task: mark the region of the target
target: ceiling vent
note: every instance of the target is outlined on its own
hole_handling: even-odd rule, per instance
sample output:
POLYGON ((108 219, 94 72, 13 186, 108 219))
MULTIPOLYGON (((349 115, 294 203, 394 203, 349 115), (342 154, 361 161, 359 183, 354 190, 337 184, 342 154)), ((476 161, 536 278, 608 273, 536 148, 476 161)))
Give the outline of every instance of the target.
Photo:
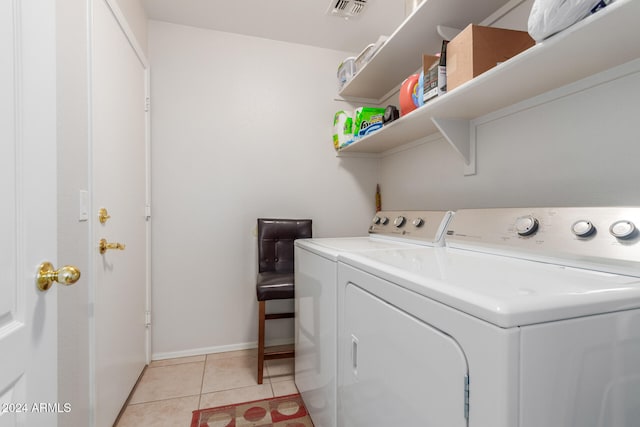
POLYGON ((327 12, 328 15, 346 18, 353 18, 357 17, 362 14, 366 6, 367 0, 331 0, 329 8, 327 12))

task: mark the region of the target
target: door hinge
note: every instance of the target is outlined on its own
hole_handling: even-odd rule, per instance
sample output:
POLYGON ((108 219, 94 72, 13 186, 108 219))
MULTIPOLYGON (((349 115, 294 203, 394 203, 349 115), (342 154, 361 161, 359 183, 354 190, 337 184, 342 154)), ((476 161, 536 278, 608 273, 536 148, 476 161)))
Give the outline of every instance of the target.
POLYGON ((148 220, 151 218, 151 209, 150 205, 145 205, 145 219, 148 220))
POLYGON ((145 100, 145 107, 144 111, 147 112, 149 111, 150 107, 150 97, 146 97, 145 100))
POLYGON ((465 419, 469 420, 469 385, 470 381, 468 375, 465 375, 464 380, 464 413, 465 419))
POLYGON ((150 311, 146 311, 145 314, 145 326, 148 327, 151 325, 151 313, 150 311))

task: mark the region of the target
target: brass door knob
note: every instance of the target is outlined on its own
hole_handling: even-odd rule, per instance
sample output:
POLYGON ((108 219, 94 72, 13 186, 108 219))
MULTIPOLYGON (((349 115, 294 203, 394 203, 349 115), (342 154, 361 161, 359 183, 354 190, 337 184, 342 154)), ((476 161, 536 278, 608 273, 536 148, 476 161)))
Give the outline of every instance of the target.
POLYGON ((98 214, 99 221, 101 224, 105 224, 107 221, 107 220, 111 218, 106 208, 100 208, 98 214))
POLYGON ((36 278, 36 282, 39 290, 46 291, 51 287, 54 282, 65 285, 71 285, 75 283, 79 280, 81 274, 78 268, 68 265, 64 266, 57 270, 54 269, 53 265, 49 262, 43 262, 39 267, 36 278))
POLYGON ((115 243, 110 243, 105 239, 101 239, 99 242, 99 250, 100 254, 104 254, 107 250, 111 249, 118 250, 124 250, 126 246, 124 245, 126 244, 119 243, 113 242, 115 243))

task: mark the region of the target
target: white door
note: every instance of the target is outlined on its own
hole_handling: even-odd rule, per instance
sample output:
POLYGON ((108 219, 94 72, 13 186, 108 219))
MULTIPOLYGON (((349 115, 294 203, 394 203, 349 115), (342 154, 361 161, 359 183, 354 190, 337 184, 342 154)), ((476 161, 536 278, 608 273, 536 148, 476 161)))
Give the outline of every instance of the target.
POLYGON ((91 38, 92 180, 93 206, 95 210, 106 208, 109 217, 104 223, 96 222, 93 234, 96 243, 94 257, 95 272, 94 303, 95 314, 94 337, 96 427, 111 426, 147 362, 146 344, 147 276, 147 223, 146 212, 147 200, 146 125, 146 62, 133 47, 135 43, 116 6, 106 0, 92 0, 91 38), (98 243, 102 239, 114 246, 103 253, 99 252, 98 243))
POLYGON ((54 0, 37 1, 5 0, 0 3, 0 136, 0 273, 0 426, 57 426, 57 410, 73 409, 57 401, 57 291, 55 285, 46 292, 37 290, 35 276, 38 265, 44 261, 56 262, 56 214, 57 210, 56 179, 55 6, 54 0))
POLYGON ((467 362, 462 350, 454 339, 352 283, 347 283, 344 299, 344 321, 341 325, 341 351, 340 364, 342 383, 338 424, 354 427, 385 426, 467 427, 467 421, 465 380, 468 376, 467 362))

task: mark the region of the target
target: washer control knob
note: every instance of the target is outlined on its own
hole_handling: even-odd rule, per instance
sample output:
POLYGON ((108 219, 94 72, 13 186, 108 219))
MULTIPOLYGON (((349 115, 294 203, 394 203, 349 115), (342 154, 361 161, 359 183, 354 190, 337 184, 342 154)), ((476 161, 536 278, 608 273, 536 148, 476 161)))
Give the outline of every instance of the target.
POLYGON ((593 234, 597 230, 590 221, 586 220, 578 220, 571 226, 571 230, 575 236, 580 237, 587 237, 593 234))
POLYGON ((394 221, 394 225, 396 228, 400 228, 401 227, 405 224, 406 220, 407 219, 403 216, 397 216, 394 221))
POLYGON ((633 236, 636 230, 636 228, 633 222, 626 220, 615 221, 610 227, 609 230, 611 234, 615 237, 619 239, 627 239, 633 236))
POLYGON ((384 225, 388 224, 389 220, 386 216, 382 216, 381 218, 380 216, 380 224, 384 225))
POLYGON ((372 221, 373 224, 376 225, 380 224, 381 220, 381 218, 379 216, 375 215, 372 221))
POLYGON ((527 236, 535 234, 538 230, 539 224, 538 220, 534 216, 528 215, 517 218, 515 224, 518 235, 523 236, 527 236))
POLYGON ((416 227, 417 228, 422 227, 424 224, 424 220, 421 218, 416 218, 412 221, 412 225, 416 227))

